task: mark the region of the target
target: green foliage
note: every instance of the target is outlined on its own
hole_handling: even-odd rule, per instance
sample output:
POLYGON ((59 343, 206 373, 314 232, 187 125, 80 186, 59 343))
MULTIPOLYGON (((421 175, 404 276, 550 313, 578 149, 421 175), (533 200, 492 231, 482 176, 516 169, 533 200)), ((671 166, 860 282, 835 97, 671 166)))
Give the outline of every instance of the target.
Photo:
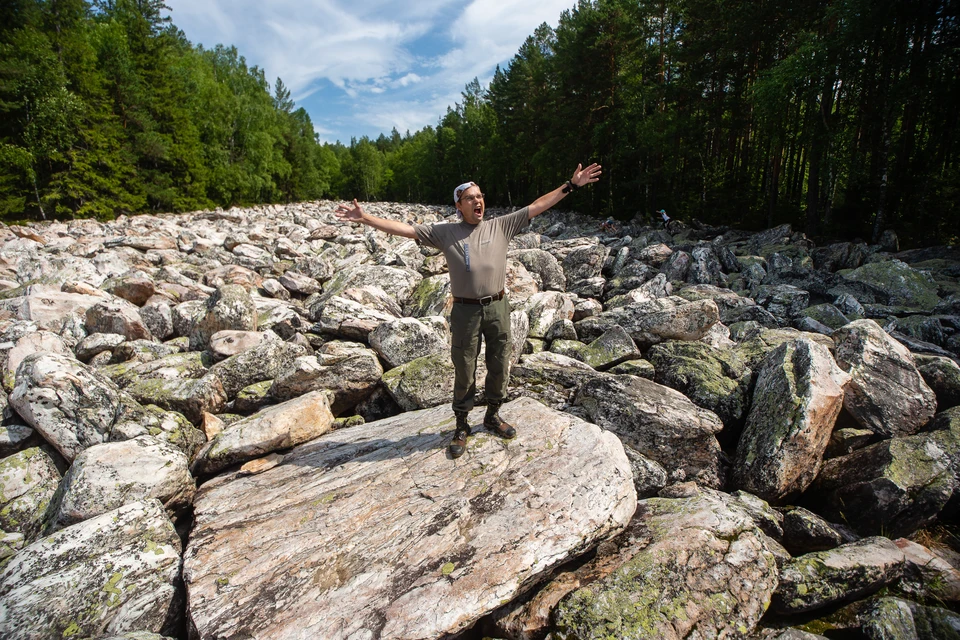
POLYGON ((710 0, 582 0, 561 15, 556 29, 541 24, 485 88, 475 78, 436 124, 419 131, 320 145, 307 112, 296 106, 281 78, 272 85, 232 47, 196 48, 163 15, 163 0, 8 0, 0 10, 0 216, 10 219, 91 216, 106 218, 122 212, 189 210, 213 206, 334 198, 449 203, 452 186, 469 179, 482 184, 489 206, 522 206, 565 181, 578 162, 603 164, 604 180, 565 203, 581 211, 627 219, 665 207, 674 218, 750 227, 790 222, 817 237, 876 235, 886 228, 898 230, 903 245, 957 240, 960 235, 960 165, 956 148, 956 102, 960 95, 960 24, 948 0, 929 0, 912 7, 895 0, 799 0, 790 4, 710 0))
POLYGON ((288 90, 278 78, 272 95, 260 69, 250 68, 234 48, 218 47, 210 51, 192 45, 161 15, 165 5, 159 0, 57 0, 18 0, 2 10, 7 18, 0 31, 0 215, 8 219, 93 217, 104 218, 150 210, 181 211, 213 206, 313 199, 328 195, 340 169, 336 156, 317 142, 310 119, 303 109, 295 109, 288 90))

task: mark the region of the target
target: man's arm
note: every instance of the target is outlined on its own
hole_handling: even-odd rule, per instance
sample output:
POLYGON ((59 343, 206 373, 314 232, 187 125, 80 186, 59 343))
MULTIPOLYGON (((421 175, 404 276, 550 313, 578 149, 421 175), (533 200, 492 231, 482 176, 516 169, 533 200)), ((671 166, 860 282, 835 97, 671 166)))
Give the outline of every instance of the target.
MULTIPOLYGON (((542 196, 528 206, 528 219, 532 219, 544 212, 556 204, 567 195, 566 189, 566 185, 564 185, 542 196)), ((585 169, 579 164, 570 181, 578 188, 587 184, 598 181, 601 173, 601 169, 600 165, 593 163, 585 169)))
POLYGON ((412 225, 405 223, 382 218, 366 213, 358 203, 355 198, 353 201, 353 208, 345 204, 339 205, 335 211, 337 218, 343 221, 362 223, 390 234, 413 239, 416 239, 416 233, 412 225))

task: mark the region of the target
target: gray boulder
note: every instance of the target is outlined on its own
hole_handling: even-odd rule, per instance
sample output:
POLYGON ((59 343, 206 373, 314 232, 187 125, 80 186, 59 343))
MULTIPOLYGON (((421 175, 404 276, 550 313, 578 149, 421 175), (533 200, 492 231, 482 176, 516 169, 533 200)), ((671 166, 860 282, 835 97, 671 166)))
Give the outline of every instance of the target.
POLYGON ((560 602, 555 611, 556 628, 552 637, 564 639, 655 638, 663 639, 741 637, 754 628, 765 611, 777 583, 777 568, 773 553, 768 548, 768 539, 745 510, 730 497, 718 492, 705 490, 692 497, 680 499, 649 499, 641 502, 631 528, 633 538, 648 543, 623 564, 605 576, 572 592, 560 602))
POLYGON ((802 332, 792 328, 776 329, 754 326, 755 330, 751 329, 735 337, 737 341, 736 353, 753 369, 758 370, 765 358, 774 350, 784 343, 794 341, 801 338, 806 338, 831 350, 835 347, 831 338, 816 333, 802 332))
POLYGON ((669 477, 667 471, 658 463, 626 446, 625 450, 633 473, 634 485, 639 499, 643 499, 656 496, 660 490, 667 485, 669 477))
POLYGON ((0 462, 0 530, 10 533, 19 533, 28 541, 32 541, 41 532, 44 516, 61 480, 61 475, 54 462, 48 454, 40 448, 34 447, 4 458, 0 462))
POLYGON ((881 597, 872 602, 860 616, 863 634, 870 640, 960 640, 960 615, 943 607, 925 606, 914 602, 892 597, 881 597))
POLYGON ((312 277, 293 271, 288 270, 280 276, 279 281, 285 288, 291 292, 306 296, 321 292, 321 286, 319 282, 312 277))
POLYGON ((755 296, 756 302, 777 318, 791 319, 801 314, 803 310, 809 306, 809 293, 792 285, 781 284, 779 285, 762 285, 755 296))
POLYGON ((189 336, 194 325, 205 314, 206 304, 200 300, 188 300, 176 305, 171 308, 171 313, 174 331, 173 336, 189 336))
POLYGON ((126 505, 38 540, 15 555, 0 573, 0 620, 4 620, 5 636, 11 638, 29 638, 96 637, 138 630, 174 635, 179 623, 176 603, 180 564, 180 540, 159 501, 151 500, 126 505))
POLYGON ((412 317, 439 316, 449 317, 449 309, 452 302, 450 298, 450 285, 449 274, 445 273, 424 278, 413 290, 404 308, 404 315, 412 317))
POLYGON ((539 352, 521 356, 519 361, 511 370, 511 392, 524 396, 536 398, 548 406, 557 408, 567 405, 574 390, 586 381, 601 374, 585 363, 571 357, 551 352, 539 352))
POLYGON ((166 340, 175 336, 176 334, 173 317, 173 308, 170 303, 160 296, 156 297, 148 301, 139 311, 141 318, 152 336, 159 340, 166 340))
POLYGON ((720 462, 720 446, 716 438, 723 424, 714 413, 696 406, 682 394, 672 389, 638 377, 602 375, 588 380, 578 389, 572 403, 585 409, 593 422, 617 434, 625 444, 658 463, 670 472, 672 481, 693 480, 705 487, 718 488, 722 485, 720 462))
POLYGON ((689 282, 696 284, 718 285, 723 286, 727 284, 723 272, 723 268, 714 247, 708 244, 695 247, 691 253, 691 263, 688 274, 689 282))
POLYGON ((350 340, 367 340, 370 332, 377 328, 380 324, 397 319, 400 314, 375 308, 341 296, 332 296, 324 301, 320 301, 310 308, 311 317, 317 322, 315 331, 350 340))
MULTIPOLYGON (((452 401, 455 371, 449 352, 447 350, 415 359, 387 371, 382 377, 382 383, 396 403, 406 411, 410 411, 432 407, 452 401)), ((476 376, 478 389, 482 389, 484 378, 479 365, 476 376)))
POLYGON ((382 323, 369 334, 369 343, 372 349, 378 353, 389 369, 399 366, 415 359, 429 355, 446 352, 449 348, 448 330, 442 317, 435 317, 421 319, 404 318, 382 323))
POLYGON ((860 425, 886 437, 914 434, 929 421, 936 411, 936 396, 920 375, 911 353, 890 336, 874 321, 866 319, 852 322, 834 333, 833 339, 836 344, 836 358, 838 365, 852 376, 844 398, 844 407, 860 425))
POLYGON ((600 337, 588 344, 578 351, 576 358, 584 362, 594 369, 599 370, 604 370, 626 361, 640 358, 641 354, 630 335, 621 327, 615 327, 603 333, 600 337))
POLYGON ((135 381, 124 387, 124 392, 141 404, 154 404, 166 410, 180 413, 195 425, 200 424, 203 413, 220 413, 226 404, 228 397, 219 378, 212 376, 205 376, 198 379, 182 379, 178 378, 162 379, 144 379, 135 381))
POLYGON ((0 458, 5 458, 29 447, 37 441, 36 435, 33 429, 24 425, 14 424, 8 425, 0 425, 0 458))
POLYGON ((10 404, 24 420, 47 440, 69 461, 87 447, 114 439, 125 439, 121 434, 131 431, 143 432, 143 407, 115 384, 72 358, 54 354, 41 352, 26 357, 18 369, 16 386, 9 398, 10 404))
POLYGON ((228 284, 218 288, 206 301, 203 313, 197 318, 190 332, 190 350, 203 350, 208 346, 210 338, 219 331, 228 330, 256 331, 258 327, 258 319, 256 306, 247 289, 240 285, 228 284))
POLYGON ((749 406, 749 391, 752 372, 732 350, 716 349, 701 342, 668 341, 652 346, 647 353, 647 359, 654 366, 656 382, 681 392, 696 404, 715 413, 727 427, 738 429, 742 426, 749 406))
POLYGON ((935 393, 937 404, 937 410, 942 411, 960 405, 960 366, 953 360, 940 356, 914 355, 915 360, 918 370, 926 383, 935 393))
MULTIPOLYGON (((44 331, 30 331, 16 339, 12 346, 6 353, 6 366, 3 372, 3 388, 8 391, 12 391, 16 382, 16 373, 19 366, 26 357, 31 354, 44 351, 59 354, 65 356, 70 356, 74 354, 61 337, 50 332, 44 331)), ((118 336, 122 342, 122 336, 118 336)))
POLYGON ((900 578, 904 569, 904 555, 891 540, 881 537, 870 537, 831 550, 811 553, 790 560, 780 569, 780 581, 772 600, 772 608, 779 613, 800 613, 859 598, 877 591, 900 578))
MULTIPOLYGON (((628 464, 618 439, 574 417, 549 410, 534 401, 521 398, 502 407, 504 420, 525 426, 510 444, 483 432, 474 435, 463 458, 451 463, 445 451, 454 418, 449 407, 439 407, 335 432, 290 452, 280 465, 254 476, 223 475, 203 485, 196 500, 196 523, 185 558, 184 577, 189 596, 190 623, 201 637, 230 637, 242 632, 261 638, 305 634, 316 638, 349 637, 428 639, 460 633, 485 614, 513 598, 565 560, 617 533, 629 520, 637 505, 628 464), (369 517, 376 505, 389 505, 392 517, 369 517), (257 527, 257 544, 251 546, 247 531, 257 527), (277 593, 283 593, 284 607, 274 605, 277 593), (331 555, 331 548, 350 551, 331 555)), ((480 408, 469 419, 474 425, 482 420, 480 408)))
POLYGON ((646 246, 635 253, 637 258, 653 267, 658 268, 672 255, 673 251, 669 246, 661 242, 657 242, 646 246))
POLYGON ((840 370, 825 347, 800 337, 796 342, 784 343, 766 358, 759 372, 747 421, 738 443, 732 480, 735 485, 772 503, 779 504, 794 498, 804 491, 817 475, 835 423, 842 407, 844 394, 843 387, 849 380, 849 375, 840 370))
POLYGON ((87 309, 85 316, 85 326, 88 333, 112 333, 124 336, 127 340, 152 339, 152 335, 140 315, 139 310, 136 306, 122 299, 116 299, 108 302, 100 302, 87 309))
POLYGON ((642 348, 668 340, 679 340, 692 341, 701 339, 719 320, 719 311, 716 303, 711 300, 688 302, 681 298, 667 297, 654 299, 647 303, 618 307, 603 313, 598 318, 605 319, 624 328, 636 342, 642 348))
POLYGON ((661 271, 669 281, 679 281, 684 282, 688 281, 688 275, 692 261, 691 255, 685 251, 679 250, 672 253, 668 258, 661 266, 661 271))
POLYGON ((112 358, 112 353, 115 348, 127 341, 121 334, 93 333, 82 339, 75 349, 76 356, 79 360, 89 363, 91 359, 100 354, 106 352, 108 359, 112 358))
POLYGON ((220 383, 228 400, 235 398, 240 390, 253 384, 273 379, 286 369, 292 366, 296 358, 309 355, 307 349, 295 343, 282 341, 272 332, 265 332, 265 339, 250 349, 230 357, 212 366, 206 375, 217 379, 220 383))
POLYGON ((841 275, 847 280, 865 285, 883 292, 888 297, 888 304, 927 311, 932 311, 940 301, 937 292, 937 285, 927 273, 917 270, 898 260, 872 262, 850 271, 840 271, 841 275))
POLYGON ((605 260, 609 252, 608 248, 600 243, 575 249, 567 254, 562 263, 563 269, 566 278, 567 288, 580 281, 599 277, 605 260))
POLYGON ((553 291, 545 291, 534 294, 526 301, 524 308, 529 318, 529 337, 544 338, 555 323, 565 320, 572 320, 574 312, 574 306, 569 297, 561 293, 553 291))
POLYGON ((557 259, 550 253, 541 249, 532 248, 511 251, 508 255, 522 263, 537 283, 541 290, 563 291, 565 289, 566 279, 564 271, 557 259))
POLYGON ((834 521, 845 522, 864 535, 882 534, 896 537, 907 536, 933 520, 950 499, 957 487, 957 461, 960 454, 960 438, 949 429, 881 441, 845 456, 827 460, 805 497, 821 514, 834 521))
POLYGON ((916 589, 920 593, 933 597, 942 602, 960 602, 960 571, 944 558, 927 547, 913 541, 902 538, 893 541, 904 554, 906 562, 904 581, 911 584, 904 591, 916 589))
POLYGON ((654 268, 641 261, 630 261, 618 270, 614 274, 607 283, 603 293, 605 298, 609 300, 615 296, 625 294, 636 289, 644 287, 647 283, 658 276, 665 282, 667 281, 665 276, 654 268))
POLYGON ((916 341, 928 343, 934 345, 934 347, 942 347, 945 343, 947 337, 944 330, 944 327, 939 318, 920 315, 915 315, 904 318, 897 318, 895 322, 896 332, 903 334, 916 341))
POLYGON ((131 430, 131 437, 136 437, 140 435, 149 435, 161 441, 169 443, 184 453, 189 460, 207 440, 204 433, 197 428, 183 415, 174 411, 166 411, 155 405, 148 405, 144 407, 145 414, 139 430, 131 430))
POLYGON ((371 395, 378 385, 384 372, 375 352, 355 343, 326 343, 315 356, 303 356, 295 359, 291 365, 281 371, 274 380, 270 393, 274 398, 283 401, 317 390, 326 390, 333 393, 331 409, 335 415, 339 415, 371 395))
POLYGON ((196 379, 205 376, 213 362, 204 352, 191 352, 176 352, 143 361, 136 358, 120 364, 103 367, 97 371, 109 377, 122 389, 138 381, 156 380, 196 379))
POLYGON ((812 512, 801 507, 790 507, 785 510, 782 524, 783 534, 781 540, 784 547, 794 556, 798 556, 812 552, 830 550, 852 540, 846 540, 843 532, 823 518, 812 512))
POLYGON ((812 319, 828 327, 833 330, 835 330, 849 323, 850 319, 845 316, 835 305, 825 303, 806 308, 800 312, 804 316, 812 319))
POLYGON ((335 296, 342 296, 345 291, 352 288, 361 288, 371 286, 379 288, 402 307, 406 304, 412 292, 422 279, 419 274, 409 269, 380 265, 361 264, 347 268, 337 273, 328 281, 324 285, 321 299, 325 301, 335 296))
POLYGON ((132 502, 154 499, 159 500, 175 523, 191 506, 195 490, 195 482, 188 469, 189 463, 187 456, 174 446, 149 436, 140 436, 127 441, 101 444, 88 448, 78 455, 64 477, 60 490, 51 507, 45 531, 49 533, 102 514, 132 502))

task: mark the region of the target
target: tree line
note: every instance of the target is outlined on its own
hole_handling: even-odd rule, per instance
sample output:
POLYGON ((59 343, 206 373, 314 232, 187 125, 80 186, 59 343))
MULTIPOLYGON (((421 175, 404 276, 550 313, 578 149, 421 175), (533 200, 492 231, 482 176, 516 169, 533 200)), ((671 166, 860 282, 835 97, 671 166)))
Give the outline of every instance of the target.
POLYGON ((755 229, 788 221, 815 237, 873 237, 890 227, 912 244, 951 242, 960 237, 960 165, 955 147, 960 91, 960 27, 956 0, 809 0, 751 2, 730 0, 583 0, 561 15, 556 30, 541 24, 486 87, 474 80, 433 127, 334 144, 319 144, 306 111, 296 108, 280 79, 272 85, 233 48, 193 46, 163 15, 162 0, 8 0, 0 12, 0 212, 5 219, 111 216, 121 212, 178 211, 236 204, 348 198, 446 204, 453 186, 470 178, 483 186, 490 206, 521 206, 564 181, 578 161, 602 163, 605 179, 570 202, 578 210, 625 220, 664 208, 674 217, 755 229))

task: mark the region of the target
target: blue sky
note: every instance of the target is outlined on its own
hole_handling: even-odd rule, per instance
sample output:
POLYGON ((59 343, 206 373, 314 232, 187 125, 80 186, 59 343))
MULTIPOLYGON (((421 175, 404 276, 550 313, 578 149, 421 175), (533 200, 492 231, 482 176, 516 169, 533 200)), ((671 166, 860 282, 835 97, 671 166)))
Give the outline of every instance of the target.
POLYGON ((173 21, 192 42, 210 48, 217 44, 235 45, 250 65, 261 66, 271 84, 279 76, 291 91, 293 99, 307 110, 322 141, 349 143, 350 138, 367 135, 373 138, 396 127, 402 133, 435 124, 447 108, 460 100, 462 88, 476 76, 486 87, 497 64, 505 66, 525 40, 543 21, 555 27, 562 11, 575 5, 575 0, 420 0, 413 2, 374 0, 167 0, 173 21))

